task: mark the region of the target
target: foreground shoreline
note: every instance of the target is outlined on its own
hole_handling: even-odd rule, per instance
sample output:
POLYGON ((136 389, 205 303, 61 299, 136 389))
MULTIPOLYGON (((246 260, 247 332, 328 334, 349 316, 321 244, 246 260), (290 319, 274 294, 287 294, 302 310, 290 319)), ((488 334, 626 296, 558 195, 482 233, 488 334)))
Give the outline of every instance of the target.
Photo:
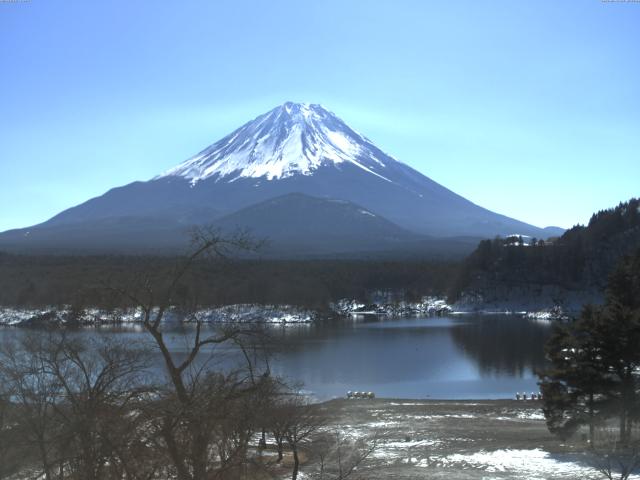
POLYGON ((452 478, 464 480, 514 479, 569 480, 605 478, 594 468, 599 460, 587 454, 587 445, 580 434, 569 441, 563 442, 548 432, 539 401, 495 400, 456 400, 377 398, 373 399, 338 399, 326 401, 320 404, 331 420, 328 427, 347 437, 368 441, 376 435, 380 438, 378 446, 362 472, 364 478, 375 479, 391 478, 398 479, 424 478, 437 479, 452 478))

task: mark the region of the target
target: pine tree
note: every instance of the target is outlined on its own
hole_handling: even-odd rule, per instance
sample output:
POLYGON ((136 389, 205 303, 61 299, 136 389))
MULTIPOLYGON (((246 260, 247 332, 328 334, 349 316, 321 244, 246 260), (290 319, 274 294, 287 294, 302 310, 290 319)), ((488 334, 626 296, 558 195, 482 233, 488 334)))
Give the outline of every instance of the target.
POLYGON ((605 305, 600 307, 586 306, 579 317, 556 327, 546 347, 547 356, 552 366, 540 374, 540 385, 544 398, 544 412, 550 431, 563 437, 568 437, 582 425, 588 425, 592 442, 595 425, 612 417, 619 418, 619 439, 624 444, 629 443, 632 424, 640 419, 640 326, 640 251, 634 257, 625 259, 611 276, 605 305))
POLYGON ((603 419, 611 408, 611 401, 607 398, 606 393, 612 385, 606 373, 607 368, 602 361, 599 345, 592 334, 601 318, 599 308, 587 306, 578 319, 574 319, 565 324, 557 325, 546 346, 546 352, 552 366, 541 374, 540 385, 544 400, 543 409, 549 430, 562 438, 569 438, 581 425, 589 425, 590 440, 593 441, 594 429, 597 423, 603 419))

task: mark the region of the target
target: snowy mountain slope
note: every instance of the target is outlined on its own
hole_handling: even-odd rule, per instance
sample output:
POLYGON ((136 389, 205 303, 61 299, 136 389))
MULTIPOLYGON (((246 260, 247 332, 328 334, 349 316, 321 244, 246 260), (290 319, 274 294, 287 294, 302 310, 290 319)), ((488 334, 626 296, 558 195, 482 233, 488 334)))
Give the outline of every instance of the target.
POLYGON ((178 176, 189 179, 193 184, 205 179, 215 177, 231 182, 240 178, 264 178, 270 181, 298 175, 312 175, 321 165, 348 163, 357 166, 365 172, 387 180, 378 170, 386 166, 384 161, 391 158, 381 159, 380 151, 367 139, 351 129, 336 116, 319 105, 287 102, 246 124, 185 162, 155 178, 178 176))
MULTIPOLYGON (((12 245, 29 235, 40 237, 42 245, 47 243, 45 232, 55 227, 56 245, 64 244, 64 229, 76 231, 107 228, 118 219, 129 219, 118 224, 119 245, 124 245, 135 236, 136 245, 143 234, 132 227, 128 234, 126 224, 133 218, 142 219, 142 223, 157 224, 160 232, 172 225, 172 232, 183 231, 193 225, 211 223, 240 210, 283 195, 297 193, 328 200, 344 200, 371 212, 402 229, 416 234, 437 237, 490 237, 515 233, 545 238, 558 232, 542 229, 487 210, 467 200, 385 153, 330 112, 318 105, 297 104, 288 102, 254 119, 186 161, 146 182, 136 182, 110 190, 103 195, 62 212, 43 224, 28 228, 0 234, 0 248, 10 237, 12 245)), ((150 245, 167 243, 154 234, 147 239, 150 245)), ((314 222, 311 212, 305 221, 314 222)))

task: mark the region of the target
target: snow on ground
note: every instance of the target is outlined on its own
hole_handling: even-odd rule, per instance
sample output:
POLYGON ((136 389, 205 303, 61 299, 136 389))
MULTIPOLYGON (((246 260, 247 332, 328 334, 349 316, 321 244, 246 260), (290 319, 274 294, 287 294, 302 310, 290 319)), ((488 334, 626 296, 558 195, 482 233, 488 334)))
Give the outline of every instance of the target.
MULTIPOLYGON (((470 454, 455 454, 436 459, 444 466, 456 466, 464 468, 480 469, 489 473, 499 472, 512 473, 520 478, 525 477, 531 480, 546 480, 550 478, 559 479, 565 478, 569 479, 584 478, 603 478, 602 474, 585 463, 585 456, 577 454, 559 454, 553 455, 539 448, 533 449, 503 449, 492 451, 481 451, 470 454)), ((421 460, 415 465, 419 467, 426 467, 434 461, 421 460)), ((636 479, 640 477, 633 475, 630 479, 636 479)))
POLYGON ((331 308, 337 313, 343 315, 356 315, 371 314, 391 316, 428 315, 433 315, 450 313, 452 310, 445 300, 436 297, 424 296, 420 302, 392 301, 382 298, 377 301, 367 304, 351 299, 343 299, 331 304, 331 308))
POLYGON ((5 307, 0 307, 0 325, 11 326, 16 326, 35 323, 64 324, 72 323, 84 325, 95 325, 121 323, 130 323, 141 322, 143 318, 143 313, 141 309, 114 310, 113 312, 108 312, 93 308, 85 309, 77 311, 69 306, 60 308, 54 307, 48 307, 37 309, 24 309, 5 307))
MULTIPOLYGON (((40 323, 60 325, 72 324, 77 325, 104 325, 128 323, 133 324, 143 322, 143 310, 134 308, 116 310, 112 312, 95 308, 76 310, 69 306, 57 307, 51 306, 37 309, 25 309, 6 307, 0 307, 0 325, 11 326, 40 323)), ((182 320, 188 322, 201 321, 209 323, 258 323, 285 324, 299 324, 312 323, 320 317, 318 312, 289 305, 234 304, 203 309, 182 318, 180 313, 172 309, 168 310, 165 316, 167 320, 182 320)), ((366 305, 353 300, 342 300, 332 305, 333 310, 340 315, 377 314, 393 316, 448 314, 451 310, 444 300, 433 297, 424 297, 421 302, 414 303, 402 302, 366 305)))
MULTIPOLYGON (((143 322, 143 310, 134 308, 130 309, 119 309, 112 312, 93 308, 75 311, 69 306, 60 308, 52 307, 33 309, 0 308, 0 325, 15 326, 38 323, 47 323, 53 325, 64 325, 68 324, 97 326, 127 323, 132 324, 143 322)), ((299 324, 313 322, 318 316, 316 312, 287 305, 270 305, 238 304, 200 310, 183 318, 178 311, 169 310, 165 315, 165 320, 177 320, 181 319, 188 322, 200 321, 210 323, 214 322, 245 323, 299 324)))
POLYGON ((523 411, 521 412, 517 412, 516 416, 521 419, 536 420, 545 420, 544 414, 541 412, 535 412, 523 411))
POLYGON ((42 312, 37 310, 25 310, 9 308, 2 308, 0 311, 0 325, 4 325, 11 326, 18 325, 25 321, 30 319, 37 315, 42 314, 42 312))
MULTIPOLYGON (((379 444, 368 461, 363 478, 374 480, 390 478, 407 479, 418 478, 480 480, 596 480, 605 478, 596 468, 596 460, 587 453, 588 449, 578 436, 570 442, 562 442, 548 432, 538 404, 509 400, 470 402, 444 401, 393 401, 378 399, 366 403, 338 400, 330 402, 335 422, 332 428, 337 428, 343 436, 368 441, 376 437, 379 444)), ((639 474, 630 479, 640 480, 639 474)))
POLYGON ((268 323, 312 323, 317 317, 317 313, 313 311, 302 309, 288 305, 266 305, 244 304, 236 304, 203 310, 194 315, 194 319, 201 319, 208 322, 228 322, 241 323, 245 322, 268 323))

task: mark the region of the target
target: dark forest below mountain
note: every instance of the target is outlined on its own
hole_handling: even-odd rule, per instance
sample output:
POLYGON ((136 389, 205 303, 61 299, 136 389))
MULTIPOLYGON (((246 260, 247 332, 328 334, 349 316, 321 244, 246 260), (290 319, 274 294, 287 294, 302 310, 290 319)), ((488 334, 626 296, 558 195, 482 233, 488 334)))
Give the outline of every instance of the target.
MULTIPOLYGON (((217 262, 209 261, 200 262, 186 281, 187 286, 204 306, 244 303, 273 304, 289 304, 324 310, 330 302, 343 298, 367 299, 372 291, 383 290, 405 291, 402 299, 418 298, 422 294, 443 295, 457 271, 457 264, 448 262, 370 261, 343 260, 273 261, 226 260, 217 262)), ((109 291, 108 286, 129 286, 147 276, 158 283, 175 267, 177 260, 171 257, 91 256, 31 256, 0 254, 0 306, 33 307, 70 305, 81 308, 94 307, 121 307, 123 299, 109 291)))

